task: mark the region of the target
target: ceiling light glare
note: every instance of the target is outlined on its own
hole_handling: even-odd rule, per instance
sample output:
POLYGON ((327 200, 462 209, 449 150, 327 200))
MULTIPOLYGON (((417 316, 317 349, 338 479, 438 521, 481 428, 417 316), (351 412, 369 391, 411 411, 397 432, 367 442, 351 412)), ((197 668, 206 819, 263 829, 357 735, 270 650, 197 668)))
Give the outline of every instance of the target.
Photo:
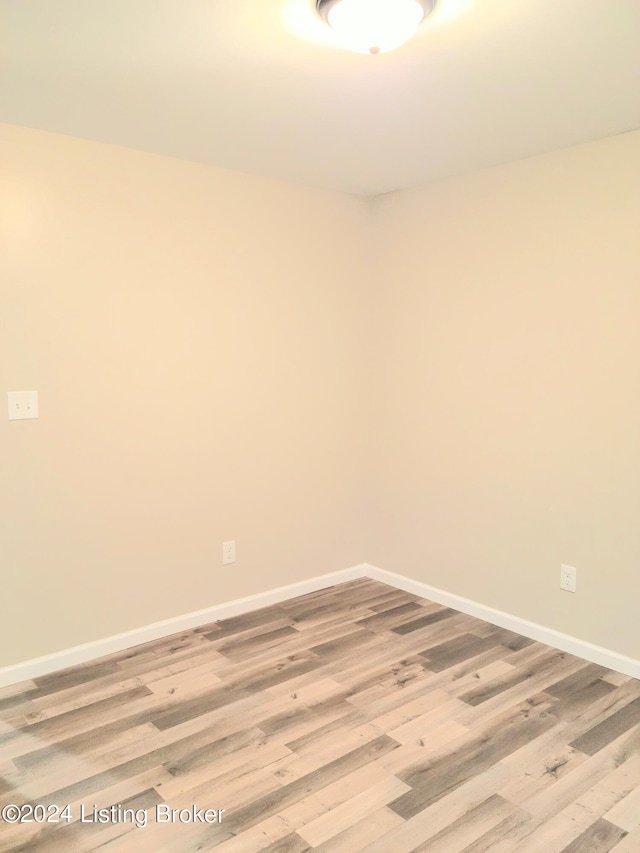
POLYGON ((317 0, 317 10, 330 26, 340 44, 347 48, 358 52, 375 54, 390 51, 402 45, 412 37, 423 19, 433 8, 434 0, 317 0))

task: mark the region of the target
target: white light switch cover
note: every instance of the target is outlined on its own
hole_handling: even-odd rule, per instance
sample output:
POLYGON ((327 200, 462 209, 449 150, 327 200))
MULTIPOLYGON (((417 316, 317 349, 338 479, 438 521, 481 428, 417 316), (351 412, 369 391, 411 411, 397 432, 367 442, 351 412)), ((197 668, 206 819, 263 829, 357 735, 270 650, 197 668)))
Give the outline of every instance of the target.
POLYGON ((38 418, 38 395, 37 391, 21 391, 19 392, 8 392, 8 418, 9 420, 38 418))

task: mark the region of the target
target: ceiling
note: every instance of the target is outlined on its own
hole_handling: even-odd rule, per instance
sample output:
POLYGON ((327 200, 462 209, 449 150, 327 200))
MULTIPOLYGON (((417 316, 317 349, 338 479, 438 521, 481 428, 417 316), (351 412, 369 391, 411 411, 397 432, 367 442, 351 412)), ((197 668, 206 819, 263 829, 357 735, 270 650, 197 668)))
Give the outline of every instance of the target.
POLYGON ((640 1, 629 0, 440 0, 413 40, 395 52, 374 56, 349 53, 331 42, 331 31, 314 13, 314 0, 0 0, 0 121, 122 145, 313 186, 364 194, 376 194, 640 128, 640 1))

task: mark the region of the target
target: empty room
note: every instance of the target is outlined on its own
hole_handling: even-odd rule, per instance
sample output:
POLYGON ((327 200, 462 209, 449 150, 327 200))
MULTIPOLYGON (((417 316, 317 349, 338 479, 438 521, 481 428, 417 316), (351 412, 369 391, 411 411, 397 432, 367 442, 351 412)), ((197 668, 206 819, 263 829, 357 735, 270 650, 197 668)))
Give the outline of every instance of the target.
POLYGON ((0 429, 0 853, 308 853, 640 853, 640 5, 634 0, 152 0, 0 0, 0 385, 4 409, 0 429))

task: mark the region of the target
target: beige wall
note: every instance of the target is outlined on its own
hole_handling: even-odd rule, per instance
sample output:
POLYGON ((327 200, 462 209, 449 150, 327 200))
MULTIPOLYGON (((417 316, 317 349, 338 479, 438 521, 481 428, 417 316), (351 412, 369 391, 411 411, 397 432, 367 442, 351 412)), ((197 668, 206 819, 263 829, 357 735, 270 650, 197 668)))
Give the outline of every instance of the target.
POLYGON ((41 418, 30 422, 0 421, 0 666, 365 561, 640 659, 638 620, 640 545, 640 240, 640 133, 617 137, 365 202, 95 143, 2 126, 0 390, 39 389, 41 418), (558 589, 559 563, 577 565, 579 590, 575 597, 558 589), (236 567, 220 566, 220 543, 230 537, 239 543, 236 567))
POLYGON ((640 659, 640 133, 632 133, 377 199, 375 207, 375 231, 384 295, 376 302, 379 392, 375 422, 379 448, 377 538, 368 559, 383 567, 640 659), (561 562, 578 568, 578 595, 559 591, 561 562))
POLYGON ((0 301, 0 386, 4 407, 7 390, 39 390, 40 419, 13 423, 0 416, 0 529, 2 572, 0 603, 0 667, 159 620, 353 565, 366 556, 366 522, 363 503, 366 334, 362 320, 368 283, 362 273, 368 235, 368 204, 348 196, 299 188, 171 159, 4 125, 1 129, 2 179, 0 301), (238 564, 222 568, 221 541, 237 539, 238 564))

